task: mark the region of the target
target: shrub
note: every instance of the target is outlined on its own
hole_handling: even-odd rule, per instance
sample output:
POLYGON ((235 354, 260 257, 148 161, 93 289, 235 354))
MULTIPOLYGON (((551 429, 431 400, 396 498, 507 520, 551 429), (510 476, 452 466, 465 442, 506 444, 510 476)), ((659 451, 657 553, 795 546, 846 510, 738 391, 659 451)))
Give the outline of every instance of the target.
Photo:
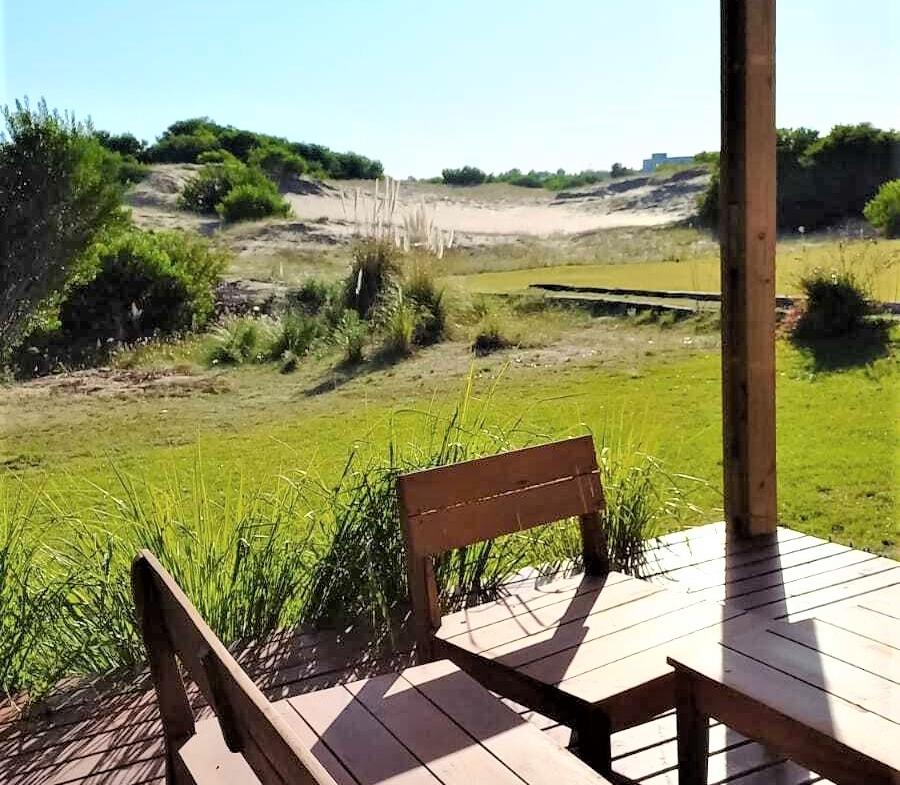
POLYGON ((610 171, 610 177, 614 179, 634 174, 634 170, 627 167, 620 163, 617 162, 612 164, 610 171))
POLYGON ((147 151, 152 162, 159 163, 196 163, 201 154, 220 149, 220 143, 216 136, 208 131, 200 131, 194 134, 174 135, 162 139, 147 151))
POLYGON ((477 356, 485 356, 495 351, 508 348, 513 344, 504 334, 504 329, 499 316, 495 313, 488 313, 482 320, 477 329, 472 348, 477 356))
POLYGON ((149 168, 132 156, 124 156, 118 155, 118 172, 117 177, 120 182, 127 185, 133 184, 142 181, 149 173, 149 168))
POLYGON ((77 269, 79 258, 108 227, 124 224, 117 156, 104 149, 94 137, 90 127, 69 117, 50 112, 42 101, 34 110, 26 103, 17 103, 15 110, 3 109, 7 135, 0 139, 0 267, 0 357, 10 350, 27 330, 39 307, 61 291, 77 269))
POLYGON ((417 310, 415 304, 403 296, 401 289, 395 301, 386 307, 383 319, 383 350, 387 356, 401 357, 409 355, 412 349, 417 326, 417 310))
POLYGON ((113 152, 117 153, 126 158, 131 158, 143 163, 146 156, 147 145, 145 141, 139 140, 131 133, 126 133, 115 135, 105 131, 95 131, 94 135, 98 142, 107 149, 113 152))
POLYGON ((389 287, 393 285, 400 273, 396 259, 396 249, 389 241, 364 240, 353 247, 353 261, 350 273, 344 284, 344 300, 347 307, 355 310, 361 318, 368 318, 389 287))
POLYGON ((216 327, 208 339, 204 354, 204 361, 208 366, 225 365, 240 365, 252 362, 259 362, 272 356, 272 346, 275 339, 273 323, 266 318, 238 317, 229 320, 216 327))
POLYGON ((865 207, 864 214, 866 218, 872 226, 880 230, 886 237, 893 238, 900 237, 900 178, 884 183, 875 196, 865 207))
POLYGON ((826 271, 818 269, 801 279, 800 286, 806 297, 806 301, 793 329, 793 336, 798 339, 832 338, 852 334, 865 326, 867 317, 873 310, 865 289, 850 271, 826 271))
POLYGON ((249 154, 248 163, 259 168, 276 184, 281 185, 291 177, 302 175, 310 169, 305 160, 285 146, 279 145, 268 145, 253 149, 249 154))
POLYGON ((256 184, 244 184, 238 185, 228 192, 215 208, 224 221, 231 223, 246 220, 257 220, 271 216, 286 216, 290 214, 290 207, 270 181, 266 185, 256 184))
POLYGON ((117 235, 92 247, 88 267, 87 279, 71 288, 60 306, 59 319, 61 332, 73 348, 88 342, 103 341, 129 342, 154 334, 167 334, 204 325, 214 310, 214 287, 227 263, 227 254, 215 249, 204 239, 177 232, 154 233, 131 230, 117 235))
POLYGON ((235 163, 239 161, 235 156, 226 150, 220 149, 215 149, 200 154, 197 158, 197 164, 216 164, 235 163))
POLYGON ((368 336, 366 324, 362 321, 354 310, 347 310, 343 314, 335 330, 334 335, 335 342, 342 350, 344 361, 351 364, 359 363, 363 358, 364 349, 368 336))
POLYGON ((468 166, 464 166, 456 169, 449 168, 442 170, 442 179, 445 184, 462 186, 477 185, 484 183, 487 177, 486 173, 476 167, 468 166))
POLYGON ((288 303, 294 308, 299 309, 309 315, 317 315, 324 311, 331 302, 339 299, 339 293, 335 285, 315 278, 309 278, 301 286, 295 290, 290 291, 287 296, 288 303))
POLYGON ((303 313, 288 312, 283 315, 276 328, 274 337, 269 351, 271 359, 283 359, 287 353, 298 359, 308 354, 316 342, 323 337, 323 324, 315 318, 303 313))
POLYGON ((403 290, 405 297, 414 305, 416 312, 416 320, 413 341, 418 345, 424 346, 440 342, 445 338, 447 329, 447 316, 443 289, 439 289, 430 270, 423 264, 418 264, 407 272, 403 290))
POLYGON ((232 189, 245 180, 246 172, 246 167, 236 161, 222 164, 207 164, 194 176, 186 182, 178 199, 178 204, 181 208, 204 214, 214 213, 217 206, 232 189))

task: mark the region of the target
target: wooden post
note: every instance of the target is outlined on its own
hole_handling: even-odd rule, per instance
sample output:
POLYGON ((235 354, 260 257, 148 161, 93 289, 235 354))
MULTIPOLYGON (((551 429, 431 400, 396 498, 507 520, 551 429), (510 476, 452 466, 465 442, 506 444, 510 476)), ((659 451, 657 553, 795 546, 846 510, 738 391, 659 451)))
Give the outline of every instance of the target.
POLYGON ((776 170, 775 91, 774 80, 775 0, 721 0, 721 104, 720 225, 722 296, 722 345, 724 476, 725 512, 729 533, 749 536, 774 532, 777 527, 775 453, 775 314, 776 170))

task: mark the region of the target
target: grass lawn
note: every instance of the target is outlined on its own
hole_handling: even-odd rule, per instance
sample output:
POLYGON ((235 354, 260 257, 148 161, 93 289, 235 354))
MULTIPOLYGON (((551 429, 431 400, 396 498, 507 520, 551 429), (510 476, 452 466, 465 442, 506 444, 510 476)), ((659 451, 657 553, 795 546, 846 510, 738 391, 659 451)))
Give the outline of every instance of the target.
MULTIPOLYGON (((327 479, 336 476, 354 445, 378 450, 391 430, 403 440, 420 439, 424 428, 423 412, 449 409, 464 384, 466 368, 434 373, 416 359, 354 379, 337 389, 310 396, 301 373, 287 377, 266 366, 199 375, 192 386, 168 395, 132 393, 115 396, 15 388, 0 391, 0 456, 7 474, 60 491, 86 505, 95 503, 99 488, 114 487, 116 469, 159 484, 187 474, 199 461, 207 488, 216 493, 239 482, 267 487, 281 474, 310 469, 327 479)), ((511 352, 475 362, 476 395, 484 397, 499 377, 489 403, 494 421, 508 423, 520 416, 535 439, 557 437, 591 429, 599 441, 622 442, 660 458, 670 472, 703 479, 693 498, 700 508, 691 518, 698 523, 721 517, 720 443, 721 433, 719 356, 710 350, 655 357, 653 339, 666 331, 647 326, 640 334, 646 343, 643 360, 614 363, 582 361, 535 368, 522 367, 511 352)), ((784 525, 896 557, 900 555, 896 498, 900 429, 898 418, 898 364, 893 357, 881 357, 868 365, 827 373, 814 372, 808 359, 782 341, 778 351, 779 507, 784 525)))
MULTIPOLYGON (((521 292, 536 283, 552 283, 572 285, 719 292, 720 272, 718 255, 708 254, 675 259, 636 262, 630 261, 567 264, 563 261, 555 267, 529 267, 513 270, 505 269, 451 277, 470 291, 485 293, 521 292)), ((900 241, 856 241, 843 244, 829 242, 805 244, 793 242, 779 244, 777 260, 776 285, 778 294, 796 294, 803 274, 817 267, 828 269, 850 269, 870 287, 875 297, 887 301, 900 301, 900 241)))

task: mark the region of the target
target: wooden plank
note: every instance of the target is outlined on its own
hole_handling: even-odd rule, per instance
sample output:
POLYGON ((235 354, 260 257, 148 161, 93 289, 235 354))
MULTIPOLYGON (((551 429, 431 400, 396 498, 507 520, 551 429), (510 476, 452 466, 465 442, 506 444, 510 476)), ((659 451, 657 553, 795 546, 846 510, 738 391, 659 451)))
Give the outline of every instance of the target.
POLYGON ((884 590, 876 592, 859 601, 859 605, 869 610, 875 611, 896 620, 900 620, 900 586, 895 586, 884 590))
POLYGON ((835 627, 841 628, 891 647, 900 651, 900 626, 891 624, 883 615, 862 607, 848 604, 842 604, 821 609, 816 612, 815 618, 822 620, 835 627))
POLYGON ((681 654, 672 664, 689 671, 701 680, 699 703, 706 712, 742 733, 755 737, 787 757, 839 781, 843 778, 849 783, 867 781, 889 783, 900 765, 900 751, 894 741, 897 729, 896 724, 743 655, 729 648, 711 649, 704 648, 681 654))
POLYGON ((642 721, 655 705, 662 711, 674 705, 674 684, 672 667, 668 664, 668 658, 697 647, 715 647, 723 637, 740 635, 758 628, 761 622, 750 614, 745 614, 673 640, 668 640, 639 652, 615 660, 565 682, 565 687, 584 700, 601 704, 613 719, 615 729, 631 726, 642 721))
POLYGON ((780 527, 775 533, 753 538, 703 538, 667 548, 659 548, 647 554, 648 561, 642 573, 643 577, 662 572, 673 573, 673 578, 677 578, 678 571, 687 570, 694 566, 709 562, 723 564, 727 563, 736 565, 759 558, 764 558, 766 549, 773 548, 783 549, 796 540, 806 540, 804 545, 821 544, 822 540, 791 530, 780 527), (756 557, 757 553, 763 553, 763 557, 756 557))
POLYGON ((547 684, 558 684, 565 690, 577 694, 577 686, 566 681, 615 661, 679 638, 704 628, 716 626, 730 616, 737 616, 741 611, 729 611, 713 604, 701 603, 667 615, 661 618, 654 618, 606 636, 600 637, 573 648, 530 662, 518 668, 524 674, 547 684))
POLYGON ((215 785, 222 782, 223 777, 227 779, 229 785, 259 785, 259 780, 242 755, 230 752, 224 742, 217 722, 213 720, 198 724, 196 733, 179 750, 179 754, 191 773, 197 785, 215 785))
MULTIPOLYGON (((505 785, 521 785, 520 779, 444 713, 402 676, 383 676, 361 682, 348 683, 347 689, 362 704, 445 785, 467 785, 481 781, 505 785)), ((514 713, 499 705, 495 707, 507 715, 508 726, 512 727, 522 722, 514 713)), ((456 680, 457 669, 448 669, 445 678, 456 680)), ((488 695, 488 700, 497 701, 488 695)))
POLYGON ((838 549, 844 548, 812 536, 795 534, 781 536, 779 531, 779 538, 771 537, 766 544, 747 548, 727 555, 721 547, 698 554, 691 554, 689 559, 682 554, 675 554, 669 563, 663 560, 659 563, 664 570, 663 579, 689 584, 692 591, 731 582, 777 568, 777 564, 783 560, 787 565, 814 560, 817 548, 828 546, 838 549))
POLYGON ((834 658, 900 685, 900 653, 897 649, 832 625, 820 620, 811 619, 792 623, 777 622, 768 626, 772 633, 808 647, 813 652, 820 652, 834 658))
POLYGON ((404 677, 465 730, 529 785, 558 785, 562 782, 573 785, 599 785, 608 782, 572 755, 563 754, 552 741, 497 702, 468 676, 455 669, 445 660, 404 671, 404 677))
POLYGON ((813 576, 825 576, 847 567, 851 567, 878 558, 873 555, 848 549, 843 549, 826 558, 805 562, 781 569, 776 569, 754 576, 692 595, 715 601, 731 601, 741 597, 768 589, 788 595, 792 593, 795 582, 813 576))
POLYGON ((557 481, 562 478, 592 473, 597 470, 596 454, 591 436, 572 439, 506 452, 502 454, 402 475, 397 481, 401 497, 410 517, 437 510, 527 488, 557 481))
POLYGON ((833 586, 829 586, 797 596, 789 596, 786 600, 766 605, 754 611, 775 618, 785 618, 789 621, 798 621, 815 616, 825 606, 835 603, 842 602, 865 595, 874 590, 900 584, 900 569, 895 568, 849 580, 833 586))
POLYGON ((576 618, 557 626, 539 626, 536 631, 526 634, 529 627, 516 618, 511 625, 494 625, 471 636, 454 638, 453 643, 508 667, 518 668, 528 663, 585 645, 590 642, 660 618, 697 604, 690 596, 661 591, 609 609, 600 610, 580 619, 576 618))
POLYGON ((602 618, 593 623, 604 625, 608 618, 612 624, 616 616, 610 617, 610 613, 617 610, 622 614, 628 615, 634 605, 634 612, 638 613, 654 598, 659 597, 662 605, 666 600, 679 606, 692 603, 688 596, 671 592, 635 579, 614 585, 598 593, 583 594, 564 601, 532 609, 529 614, 520 614, 492 624, 449 636, 444 634, 443 625, 438 635, 442 639, 475 652, 481 652, 534 635, 554 634, 558 630, 584 623, 585 619, 603 614, 602 618))
POLYGON ((340 686, 288 699, 288 703, 313 730, 319 738, 361 785, 372 785, 388 781, 397 785, 437 785, 440 781, 369 712, 361 705, 345 687, 340 686))
POLYGON ((783 585, 778 585, 749 593, 730 601, 731 603, 748 610, 757 609, 769 604, 782 602, 788 599, 799 599, 803 596, 822 590, 833 590, 839 586, 865 577, 893 571, 900 566, 890 560, 876 557, 830 572, 823 572, 783 585))
POLYGON ((726 520, 733 532, 754 535, 775 531, 777 523, 775 468, 775 240, 776 145, 774 76, 775 18, 774 0, 721 0, 721 61, 722 69, 720 197, 720 222, 722 300, 723 459, 726 520))
MULTIPOLYGON (((817 700, 826 710, 831 696, 835 696, 897 724, 895 733, 900 734, 900 686, 886 678, 870 673, 846 662, 785 637, 769 632, 744 635, 724 644, 728 648, 823 691, 821 695, 809 691, 807 699, 813 706, 817 700)), ((844 656, 854 656, 851 651, 844 656)), ((860 649, 860 657, 865 654, 860 649)))
POLYGON ((610 596, 617 596, 625 587, 613 588, 620 584, 630 584, 634 579, 621 573, 610 572, 607 576, 599 577, 581 575, 552 581, 533 588, 517 589, 515 593, 494 601, 481 604, 443 617, 438 635, 443 638, 448 638, 482 628, 515 617, 532 614, 539 609, 585 595, 596 595, 602 592, 610 596))
POLYGON ((530 487, 519 492, 483 499, 464 505, 452 507, 408 519, 408 527, 416 553, 422 555, 436 555, 452 549, 504 535, 521 532, 536 526, 587 514, 602 509, 602 495, 597 475, 580 475, 562 480, 552 485, 530 487))

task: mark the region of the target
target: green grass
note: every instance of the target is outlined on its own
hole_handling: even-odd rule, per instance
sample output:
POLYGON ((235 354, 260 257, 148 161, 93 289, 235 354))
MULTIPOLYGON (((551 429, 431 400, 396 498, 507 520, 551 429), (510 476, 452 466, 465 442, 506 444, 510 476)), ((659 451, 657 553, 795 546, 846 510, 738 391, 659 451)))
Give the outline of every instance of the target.
MULTIPOLYGON (((720 269, 718 255, 708 252, 695 256, 686 256, 682 259, 660 259, 652 261, 619 261, 596 263, 561 264, 553 267, 539 267, 523 264, 521 269, 505 269, 454 276, 450 279, 472 292, 491 293, 521 292, 536 283, 551 283, 571 285, 718 292, 720 282, 720 269)), ((815 268, 830 270, 851 270, 870 287, 877 298, 888 301, 900 301, 900 241, 882 241, 859 241, 840 244, 834 242, 803 244, 792 242, 781 244, 778 249, 776 276, 776 289, 779 294, 798 294, 801 278, 815 268)))
MULTIPOLYGON (((319 395, 305 395, 303 377, 281 376, 275 368, 254 367, 198 377, 198 387, 177 398, 130 394, 123 398, 68 394, 38 395, 36 391, 7 391, 0 396, 3 460, 8 472, 93 504, 98 494, 85 486, 86 479, 103 488, 115 483, 112 466, 154 482, 173 481, 201 456, 205 482, 212 494, 222 494, 233 483, 264 484, 280 473, 311 471, 326 480, 339 475, 349 450, 359 443, 378 447, 391 434, 407 444, 420 438, 421 418, 414 412, 451 406, 462 375, 398 374, 391 367, 319 395), (25 400, 30 401, 25 417, 9 417, 25 400)), ((779 502, 783 523, 862 548, 897 555, 897 513, 894 496, 898 450, 897 399, 898 367, 895 357, 882 357, 865 366, 818 374, 811 360, 785 343, 778 344, 779 502)), ((680 360, 653 357, 655 342, 672 331, 649 326, 638 333, 648 355, 642 362, 629 357, 617 364, 571 363, 550 369, 512 366, 501 375, 491 405, 491 416, 499 425, 521 416, 532 432, 548 439, 589 429, 622 436, 663 461, 667 470, 707 480, 697 491, 695 522, 720 517, 720 361, 716 353, 706 351, 680 360)), ((494 358, 478 362, 476 393, 482 393, 506 360, 494 358)))

